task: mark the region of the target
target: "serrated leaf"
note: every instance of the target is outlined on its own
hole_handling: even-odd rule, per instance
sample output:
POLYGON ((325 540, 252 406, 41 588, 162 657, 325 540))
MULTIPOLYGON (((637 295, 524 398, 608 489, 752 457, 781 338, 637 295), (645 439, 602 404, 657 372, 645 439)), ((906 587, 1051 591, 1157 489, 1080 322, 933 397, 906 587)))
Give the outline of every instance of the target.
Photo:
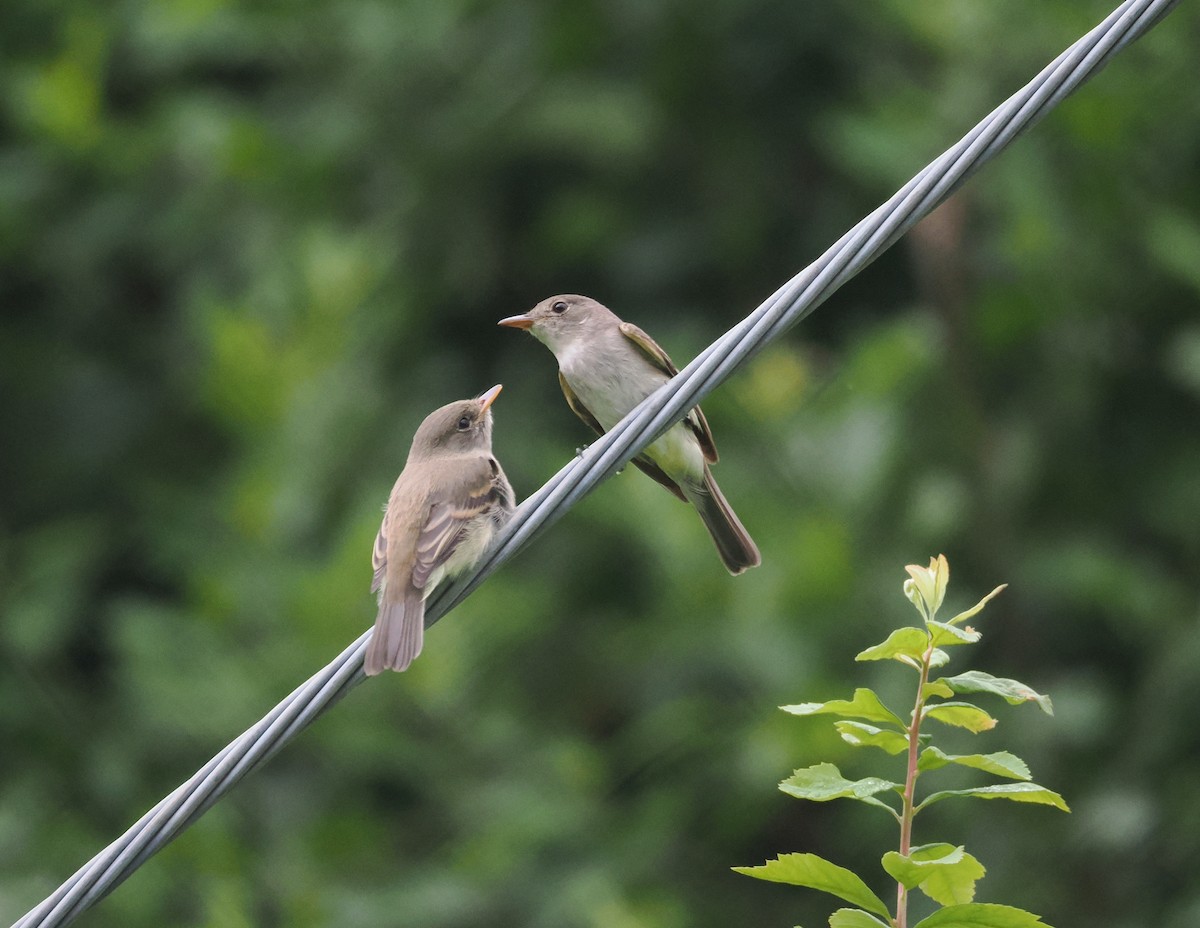
POLYGON ((946 798, 958 796, 988 799, 1007 799, 1013 801, 1049 805, 1066 812, 1070 811, 1066 803, 1059 794, 1035 783, 1024 782, 956 790, 943 790, 931 794, 917 807, 920 809, 946 798))
POLYGON ((1002 584, 989 593, 974 606, 966 611, 959 613, 947 621, 947 624, 956 625, 971 618, 980 612, 988 602, 996 596, 1006 588, 1008 584, 1002 584))
POLYGON ((930 643, 930 634, 924 629, 910 626, 896 629, 882 642, 861 652, 855 656, 855 661, 870 661, 890 659, 902 660, 907 664, 919 666, 930 643))
POLYGON ((780 790, 795 797, 812 801, 826 801, 842 798, 853 799, 883 808, 895 814, 891 806, 873 797, 877 793, 898 789, 900 784, 878 778, 870 777, 855 781, 844 778, 836 766, 830 763, 823 763, 807 768, 796 770, 793 775, 779 784, 780 790))
POLYGON ((976 882, 983 877, 986 871, 979 861, 961 847, 944 844, 933 844, 915 848, 907 857, 891 851, 883 857, 883 868, 908 889, 918 888, 941 906, 972 902, 974 895, 976 882))
POLYGON ((932 871, 934 864, 956 864, 963 859, 964 848, 942 843, 915 848, 908 857, 893 851, 886 852, 881 862, 887 873, 910 890, 917 887, 932 871), (921 855, 914 859, 919 851, 921 855))
POLYGON ((945 623, 934 621, 928 621, 927 626, 932 634, 932 643, 936 646, 948 646, 969 644, 977 642, 981 637, 981 633, 970 628, 961 628, 945 623))
POLYGON ((784 854, 757 867, 733 867, 734 871, 760 879, 812 888, 834 895, 863 909, 881 915, 886 918, 890 917, 887 907, 870 889, 863 880, 851 871, 811 853, 784 854))
POLYGON ((960 863, 937 870, 919 885, 919 889, 932 900, 943 906, 970 902, 974 900, 976 882, 986 874, 986 868, 970 854, 964 853, 964 858, 960 863))
POLYGON ((954 691, 947 685, 939 679, 926 683, 922 690, 923 698, 927 699, 931 697, 944 698, 948 698, 954 695, 954 691))
POLYGON ((882 921, 869 913, 858 909, 837 909, 829 918, 829 928, 891 928, 890 922, 882 921))
POLYGON ((1024 910, 1004 905, 980 903, 970 903, 944 907, 916 924, 913 928, 1049 928, 1038 916, 1024 910))
POLYGON ((945 702, 932 705, 925 709, 924 717, 935 719, 945 724, 961 727, 976 733, 989 730, 997 724, 995 719, 978 707, 966 702, 945 702))
POLYGON ((937 682, 944 683, 958 693, 987 693, 1000 696, 1009 704, 1016 705, 1029 701, 1036 702, 1046 714, 1053 715, 1053 708, 1050 698, 1015 680, 996 677, 983 671, 968 671, 952 677, 940 678, 937 682))
POLYGON ((784 711, 797 715, 836 714, 844 717, 857 718, 894 724, 904 731, 905 726, 900 717, 886 707, 872 690, 865 688, 857 688, 851 700, 833 700, 821 703, 804 703, 779 707, 784 711))
POLYGON ((929 665, 932 668, 938 668, 944 666, 949 663, 950 657, 948 653, 940 648, 934 648, 931 654, 929 665))
POLYGON ((908 749, 908 740, 906 736, 898 732, 873 726, 866 723, 850 720, 835 721, 835 727, 845 742, 855 746, 871 746, 879 748, 892 755, 900 754, 908 749))
POLYGON ((953 755, 946 754, 934 746, 929 746, 921 752, 918 762, 918 770, 923 771, 934 770, 950 764, 954 764, 1017 780, 1029 780, 1031 776, 1028 766, 1022 759, 1009 752, 997 752, 985 754, 953 755))

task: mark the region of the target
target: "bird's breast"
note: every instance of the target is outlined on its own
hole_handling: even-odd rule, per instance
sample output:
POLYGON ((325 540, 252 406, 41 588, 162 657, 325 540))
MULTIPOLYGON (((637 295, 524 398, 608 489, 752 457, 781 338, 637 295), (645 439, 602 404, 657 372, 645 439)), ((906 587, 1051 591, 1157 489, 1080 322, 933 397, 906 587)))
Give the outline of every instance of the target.
POLYGON ((567 382, 583 404, 587 407, 606 430, 610 429, 632 409, 667 379, 646 365, 639 367, 637 358, 630 358, 628 364, 620 364, 606 354, 585 356, 583 352, 566 352, 560 359, 560 369, 567 382))
MULTIPOLYGON (((636 356, 628 358, 628 364, 616 364, 609 358, 560 358, 560 371, 576 395, 606 431, 618 423, 624 416, 668 379, 665 374, 653 368, 636 356)), ((654 460, 672 479, 693 483, 703 479, 704 461, 698 442, 685 425, 677 424, 648 446, 644 453, 654 460)))

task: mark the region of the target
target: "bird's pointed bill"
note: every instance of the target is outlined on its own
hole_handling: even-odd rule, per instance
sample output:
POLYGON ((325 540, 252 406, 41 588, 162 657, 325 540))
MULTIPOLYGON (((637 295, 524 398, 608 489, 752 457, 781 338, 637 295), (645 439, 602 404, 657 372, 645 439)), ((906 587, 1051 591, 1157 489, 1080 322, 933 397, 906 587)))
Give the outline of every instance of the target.
POLYGON ((502 384, 497 384, 482 394, 479 398, 482 404, 482 410, 487 410, 499 395, 502 389, 502 384))

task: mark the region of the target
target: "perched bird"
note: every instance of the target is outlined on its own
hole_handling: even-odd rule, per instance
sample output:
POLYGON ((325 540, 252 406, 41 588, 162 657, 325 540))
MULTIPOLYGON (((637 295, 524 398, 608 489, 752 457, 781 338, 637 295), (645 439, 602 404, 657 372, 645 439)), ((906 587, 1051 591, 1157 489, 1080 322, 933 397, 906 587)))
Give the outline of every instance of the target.
POLYGON ((368 677, 389 669, 403 672, 422 649, 424 625, 424 600, 442 580, 462 572, 477 563, 497 530, 510 518, 514 504, 512 487, 491 450, 492 418, 490 407, 503 387, 498 384, 475 399, 459 401, 443 406, 427 416, 415 433, 407 461, 392 490, 373 550, 374 577, 371 592, 378 592, 379 611, 363 664, 368 677))
MULTIPOLYGON (((678 372, 665 351, 638 326, 623 321, 597 301, 581 295, 557 295, 542 301, 527 313, 500 320, 499 325, 528 330, 554 353, 559 365, 559 381, 569 406, 582 420, 600 435, 610 429, 640 402, 678 372)), ((759 550, 715 483, 709 467, 719 459, 708 424, 698 405, 632 460, 634 464, 681 499, 694 506, 708 530, 727 569, 735 575, 762 563, 759 550)))

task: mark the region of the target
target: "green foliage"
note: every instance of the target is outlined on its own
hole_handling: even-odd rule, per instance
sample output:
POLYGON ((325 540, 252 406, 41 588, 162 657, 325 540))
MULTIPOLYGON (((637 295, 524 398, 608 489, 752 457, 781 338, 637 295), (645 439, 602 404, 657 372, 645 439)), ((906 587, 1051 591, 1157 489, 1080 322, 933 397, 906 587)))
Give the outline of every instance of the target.
MULTIPOLYGON (((945 724, 964 728, 974 733, 990 730, 996 725, 996 720, 974 704, 962 702, 940 702, 924 710, 923 717, 939 721, 945 724)), ((924 696, 937 695, 929 690, 923 690, 924 696)))
POLYGON ((735 871, 761 879, 813 888, 839 897, 877 915, 888 916, 887 905, 874 894, 862 880, 852 872, 812 854, 793 853, 782 856, 759 867, 735 867, 735 871))
POLYGON ((900 732, 885 730, 860 722, 849 720, 840 720, 835 723, 835 728, 846 742, 856 746, 870 745, 877 747, 893 755, 901 753, 908 749, 907 739, 900 732))
POLYGON ((812 854, 786 854, 762 867, 739 867, 734 870, 754 877, 818 889, 858 905, 861 911, 839 909, 829 919, 830 928, 878 924, 873 916, 883 916, 890 928, 908 928, 908 892, 917 889, 942 908, 917 925, 1040 925, 1039 918, 1017 908, 974 903, 977 882, 985 875, 985 867, 963 847, 944 843, 912 845, 913 824, 919 812, 947 798, 1005 799, 1069 810, 1059 794, 1031 782, 1028 764, 1011 752, 953 755, 930 743, 920 726, 928 718, 978 734, 995 726, 995 720, 972 703, 947 699, 957 693, 997 694, 1013 705, 1033 701, 1050 714, 1049 699, 1020 683, 973 670, 929 683, 929 671, 944 653, 938 645, 968 643, 980 640, 978 631, 955 628, 964 619, 976 615, 1003 587, 998 588, 974 606, 947 623, 936 621, 949 583, 949 564, 941 555, 924 567, 910 565, 903 591, 922 616, 922 627, 897 629, 882 643, 858 653, 856 661, 898 660, 917 673, 915 706, 906 724, 870 689, 858 688, 852 699, 784 706, 784 710, 796 715, 832 714, 844 717, 833 724, 845 741, 856 747, 875 746, 892 755, 907 753, 906 775, 903 784, 872 776, 850 781, 830 762, 798 770, 780 784, 780 789, 795 798, 821 802, 845 797, 888 810, 900 825, 899 850, 884 853, 881 868, 898 883, 896 912, 892 914, 853 872, 812 854), (916 790, 918 777, 954 765, 1022 782, 933 791, 918 801, 916 790), (861 717, 884 722, 899 728, 899 733, 853 721, 861 717), (901 796, 900 810, 875 797, 890 790, 901 796))
POLYGON ((1017 705, 1026 701, 1035 701, 1041 709, 1049 715, 1053 715, 1052 703, 1048 697, 1037 693, 1025 685, 1015 680, 998 678, 981 671, 968 671, 948 678, 941 678, 938 682, 944 684, 955 693, 986 693, 1000 696, 1011 705, 1017 705))
POLYGON ((909 854, 905 855, 890 851, 881 859, 884 870, 907 889, 918 888, 936 902, 943 906, 972 902, 975 892, 975 883, 985 875, 985 868, 960 846, 956 847, 946 844, 931 844, 912 848, 909 854))
POLYGON ((877 928, 877 926, 888 926, 889 922, 881 920, 861 909, 840 909, 832 913, 829 920, 830 928, 877 928))
POLYGON ((1017 802, 1051 805, 1063 811, 1069 811, 1065 802, 1059 794, 1033 783, 1015 783, 965 789, 943 790, 931 793, 916 807, 920 809, 946 798, 955 797, 972 797, 984 799, 1006 799, 1017 802))
POLYGON ((885 706, 874 692, 865 688, 858 688, 851 700, 833 700, 823 703, 810 703, 782 706, 783 711, 798 715, 835 714, 843 717, 856 718, 891 723, 902 729, 905 727, 900 717, 885 706))
POLYGON ((914 928, 1033 928, 1044 925, 1040 918, 1026 911, 1002 905, 992 904, 963 904, 946 906, 918 923, 914 928))
POLYGON ((921 751, 918 761, 918 769, 922 771, 938 769, 948 764, 955 764, 981 770, 992 774, 1022 780, 1030 779, 1029 767, 1019 757, 1004 751, 986 754, 948 755, 935 746, 931 745, 921 751))
POLYGON ((835 765, 825 763, 794 772, 792 776, 781 782, 779 788, 784 792, 795 797, 815 801, 826 801, 839 798, 853 798, 869 804, 891 809, 889 805, 875 798, 875 794, 898 788, 899 784, 873 777, 852 781, 845 779, 835 765))

